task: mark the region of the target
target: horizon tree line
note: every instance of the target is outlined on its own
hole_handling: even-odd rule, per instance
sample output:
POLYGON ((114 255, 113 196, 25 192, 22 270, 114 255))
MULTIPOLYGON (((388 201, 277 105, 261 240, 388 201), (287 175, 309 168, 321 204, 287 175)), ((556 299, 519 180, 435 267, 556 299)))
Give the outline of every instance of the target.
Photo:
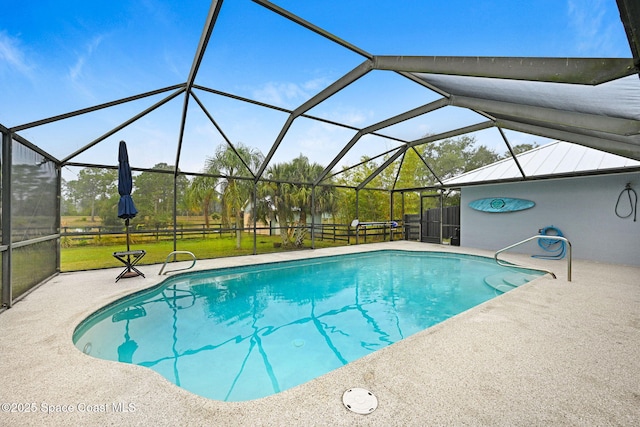
MULTIPOLYGON (((264 160, 264 155, 257 149, 239 143, 232 147, 226 144, 219 145, 212 156, 206 158, 202 174, 189 178, 183 174, 178 174, 176 183, 178 216, 202 216, 208 229, 212 220, 221 223, 223 227, 236 229, 236 248, 240 248, 245 209, 250 215, 251 220, 279 224, 283 246, 301 246, 307 232, 307 224, 311 215, 330 215, 333 222, 349 224, 355 217, 355 192, 348 187, 356 187, 389 157, 373 160, 363 156, 358 167, 344 167, 340 173, 326 179, 314 189, 312 184, 325 168, 301 154, 287 162, 271 164, 256 185, 254 175, 264 160)), ((474 137, 462 136, 411 149, 373 179, 359 196, 359 220, 384 221, 391 220, 389 193, 377 189, 429 187, 437 182, 431 170, 444 179, 489 164, 506 157, 508 153, 501 155, 482 145, 476 146, 474 137)), ((62 215, 89 215, 93 223, 100 216, 103 225, 117 226, 123 223, 117 216, 117 171, 109 169, 83 168, 78 174, 78 180, 63 181, 62 215)), ((134 177, 134 200, 140 213, 131 221, 131 225, 143 224, 147 227, 167 227, 173 225, 173 166, 161 163, 154 166, 153 170, 164 170, 168 173, 145 171, 134 177)), ((412 190, 402 203, 406 213, 419 210, 419 193, 412 190)), ((513 147, 516 154, 534 148, 536 144, 524 144, 513 147)), ((398 216, 400 208, 396 199, 393 215, 398 216)), ((459 203, 455 195, 449 203, 459 203)))

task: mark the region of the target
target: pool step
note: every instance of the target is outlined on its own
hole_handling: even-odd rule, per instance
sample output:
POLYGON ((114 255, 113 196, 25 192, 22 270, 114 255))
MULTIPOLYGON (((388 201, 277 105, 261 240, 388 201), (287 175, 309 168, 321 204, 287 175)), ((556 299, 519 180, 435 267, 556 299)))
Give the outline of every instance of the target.
POLYGON ((503 293, 522 285, 538 277, 539 276, 519 273, 498 273, 485 277, 484 281, 487 285, 503 293))

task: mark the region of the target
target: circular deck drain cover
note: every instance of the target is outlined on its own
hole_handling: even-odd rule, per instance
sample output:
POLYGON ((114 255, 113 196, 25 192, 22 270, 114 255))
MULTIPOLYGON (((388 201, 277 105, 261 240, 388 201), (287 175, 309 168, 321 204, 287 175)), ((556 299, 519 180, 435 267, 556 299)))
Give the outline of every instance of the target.
POLYGON ((352 388, 345 391, 343 395, 343 403, 348 410, 360 414, 370 414, 378 407, 378 400, 370 391, 360 388, 352 388))

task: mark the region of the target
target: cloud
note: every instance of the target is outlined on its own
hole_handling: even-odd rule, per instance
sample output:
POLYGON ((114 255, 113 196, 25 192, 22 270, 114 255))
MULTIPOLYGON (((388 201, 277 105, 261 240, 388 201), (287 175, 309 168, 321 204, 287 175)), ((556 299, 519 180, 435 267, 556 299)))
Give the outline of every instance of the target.
POLYGON ((339 123, 356 127, 363 127, 371 122, 372 112, 351 107, 339 106, 334 107, 336 108, 332 108, 328 114, 328 119, 339 123))
POLYGON ((302 84, 302 86, 305 91, 309 91, 315 93, 316 93, 322 90, 329 85, 330 81, 328 79, 324 78, 316 78, 302 84))
POLYGON ((261 87, 252 90, 252 97, 259 101, 287 108, 295 108, 318 93, 328 85, 327 79, 321 78, 317 78, 299 84, 291 82, 267 82, 261 87))
POLYGON ((300 86, 294 83, 276 82, 268 82, 263 87, 253 90, 253 97, 257 100, 274 105, 283 106, 292 105, 294 101, 303 99, 306 95, 306 91, 300 86))
POLYGON ((624 54, 620 49, 617 36, 622 30, 622 23, 617 26, 613 23, 620 23, 616 18, 618 11, 611 8, 611 2, 603 0, 567 0, 567 12, 570 26, 575 32, 575 41, 579 54, 592 56, 619 56, 624 54), (610 15, 614 14, 613 19, 610 15))
POLYGON ((90 40, 86 45, 83 51, 77 55, 76 61, 68 68, 68 77, 75 89, 84 96, 90 99, 96 98, 90 89, 90 85, 85 84, 89 80, 85 74, 85 70, 90 64, 89 60, 102 42, 105 36, 99 35, 90 40))
POLYGON ((95 37, 87 44, 85 48, 78 56, 75 63, 69 68, 69 77, 73 83, 77 83, 83 76, 84 69, 88 58, 90 58, 99 46, 104 38, 105 37, 100 35, 95 37))
POLYGON ((73 83, 74 82, 75 82, 81 77, 85 62, 85 58, 81 56, 77 60, 75 64, 69 69, 69 76, 73 83))
POLYGON ((12 37, 3 31, 0 34, 0 66, 5 66, 10 69, 17 71, 24 74, 29 74, 32 68, 32 66, 27 62, 25 54, 20 47, 20 40, 12 37))
POLYGON ((168 50, 165 50, 163 54, 164 62, 168 71, 176 77, 177 77, 177 81, 186 81, 188 76, 189 70, 188 68, 185 68, 185 64, 189 64, 189 59, 181 56, 177 61, 175 53, 168 50))

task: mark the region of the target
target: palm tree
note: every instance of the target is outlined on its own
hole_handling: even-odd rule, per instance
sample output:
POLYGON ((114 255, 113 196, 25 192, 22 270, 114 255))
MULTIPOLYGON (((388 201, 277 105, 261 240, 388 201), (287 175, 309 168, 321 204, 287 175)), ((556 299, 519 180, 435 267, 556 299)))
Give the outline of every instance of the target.
POLYGON ((209 228, 210 224, 209 222, 210 216, 209 208, 214 200, 215 201, 217 195, 215 190, 217 183, 217 179, 215 178, 204 176, 197 176, 192 181, 187 193, 188 202, 190 206, 201 208, 204 216, 206 228, 209 228))
POLYGON ((270 207, 272 214, 276 215, 281 227, 281 236, 285 246, 291 243, 291 239, 295 236, 295 246, 301 246, 306 233, 307 215, 323 212, 332 212, 335 205, 334 189, 330 187, 316 187, 315 192, 316 197, 315 212, 311 211, 313 188, 312 183, 325 168, 317 163, 310 163, 307 157, 301 155, 290 162, 273 165, 267 169, 266 178, 279 182, 264 182, 260 188, 260 198, 270 207), (297 224, 294 218, 295 211, 299 212, 297 224))
POLYGON ((289 225, 293 220, 293 212, 291 198, 293 184, 285 182, 288 178, 288 164, 283 163, 270 166, 266 171, 265 178, 270 181, 262 181, 258 189, 258 194, 259 204, 257 214, 263 221, 267 219, 279 222, 281 235, 283 246, 288 246, 289 242, 289 225))
POLYGON ((221 190, 223 210, 223 220, 231 224, 231 219, 235 217, 236 239, 236 249, 240 249, 241 239, 241 234, 243 227, 243 208, 250 199, 254 188, 253 181, 254 172, 260 166, 264 159, 263 154, 258 150, 239 143, 235 148, 225 144, 218 146, 213 157, 207 157, 205 165, 206 173, 222 177, 221 190))

